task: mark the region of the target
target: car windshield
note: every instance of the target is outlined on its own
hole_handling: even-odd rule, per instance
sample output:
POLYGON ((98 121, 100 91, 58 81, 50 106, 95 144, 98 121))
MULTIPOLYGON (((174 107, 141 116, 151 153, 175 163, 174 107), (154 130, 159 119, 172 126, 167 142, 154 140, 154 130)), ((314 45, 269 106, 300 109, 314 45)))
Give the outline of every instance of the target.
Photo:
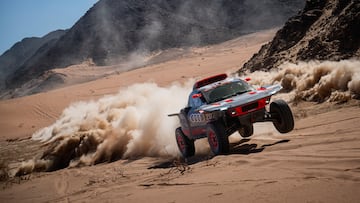
POLYGON ((207 102, 207 103, 211 103, 223 100, 230 97, 245 93, 246 92, 252 91, 254 88, 250 85, 243 81, 239 80, 240 81, 229 82, 208 90, 204 90, 202 93, 207 102))

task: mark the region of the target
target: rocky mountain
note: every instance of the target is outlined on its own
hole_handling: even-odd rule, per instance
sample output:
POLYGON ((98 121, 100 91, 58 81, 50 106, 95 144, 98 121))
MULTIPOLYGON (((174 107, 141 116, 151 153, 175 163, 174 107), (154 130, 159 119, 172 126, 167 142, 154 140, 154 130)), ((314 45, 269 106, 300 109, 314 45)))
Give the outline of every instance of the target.
POLYGON ((8 50, 4 54, 0 56, 0 90, 4 88, 5 83, 5 79, 10 75, 17 71, 17 70, 39 50, 45 50, 53 45, 60 37, 67 32, 64 30, 58 30, 50 33, 40 38, 36 37, 26 38, 19 42, 15 44, 8 50))
POLYGON ((260 51, 256 54, 242 67, 241 72, 248 70, 254 71, 259 70, 268 70, 277 67, 286 61, 290 62, 316 60, 337 60, 353 58, 360 58, 360 1, 356 0, 307 0, 305 7, 298 15, 291 17, 277 33, 273 40, 261 48, 260 51))
POLYGON ((193 46, 217 43, 237 37, 244 34, 281 25, 291 16, 297 13, 304 6, 304 0, 210 0, 120 0, 100 0, 70 29, 54 43, 44 49, 40 49, 20 66, 16 67, 16 71, 6 78, 7 89, 13 89, 21 86, 33 79, 49 74, 48 70, 69 66, 90 59, 98 65, 114 64, 125 60, 131 54, 138 53, 142 54, 154 51, 177 47, 193 46))

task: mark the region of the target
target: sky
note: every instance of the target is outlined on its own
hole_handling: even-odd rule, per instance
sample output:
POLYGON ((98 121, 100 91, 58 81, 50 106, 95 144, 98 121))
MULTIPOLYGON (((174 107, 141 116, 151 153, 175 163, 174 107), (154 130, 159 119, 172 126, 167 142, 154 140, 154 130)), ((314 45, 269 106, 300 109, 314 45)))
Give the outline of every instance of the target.
POLYGON ((66 29, 70 28, 85 14, 87 10, 91 8, 98 0, 0 0, 0 55, 2 55, 5 51, 9 49, 17 42, 26 37, 41 37, 52 31, 60 29, 66 29))

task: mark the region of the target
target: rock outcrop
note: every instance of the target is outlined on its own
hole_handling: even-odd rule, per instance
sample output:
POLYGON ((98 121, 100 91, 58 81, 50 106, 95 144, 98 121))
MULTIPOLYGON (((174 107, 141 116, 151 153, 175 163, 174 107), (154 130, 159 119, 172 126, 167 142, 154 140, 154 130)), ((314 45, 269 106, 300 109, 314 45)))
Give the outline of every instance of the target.
POLYGON ((279 30, 273 40, 261 48, 259 52, 254 55, 242 68, 240 72, 246 71, 267 70, 277 67, 285 62, 290 62, 295 63, 298 61, 323 60, 330 60, 337 61, 343 59, 356 58, 360 58, 360 1, 356 0, 307 0, 305 7, 299 14, 292 17, 286 22, 282 29, 279 30))

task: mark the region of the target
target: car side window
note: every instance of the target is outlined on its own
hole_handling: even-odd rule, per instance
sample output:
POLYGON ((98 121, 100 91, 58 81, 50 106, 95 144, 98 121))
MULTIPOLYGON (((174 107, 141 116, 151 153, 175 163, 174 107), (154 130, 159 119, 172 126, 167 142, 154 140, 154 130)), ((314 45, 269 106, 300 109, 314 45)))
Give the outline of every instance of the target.
POLYGON ((195 108, 199 107, 204 104, 204 103, 200 97, 196 98, 192 98, 192 97, 194 94, 198 94, 199 93, 198 91, 194 91, 189 95, 188 102, 188 107, 195 108))

